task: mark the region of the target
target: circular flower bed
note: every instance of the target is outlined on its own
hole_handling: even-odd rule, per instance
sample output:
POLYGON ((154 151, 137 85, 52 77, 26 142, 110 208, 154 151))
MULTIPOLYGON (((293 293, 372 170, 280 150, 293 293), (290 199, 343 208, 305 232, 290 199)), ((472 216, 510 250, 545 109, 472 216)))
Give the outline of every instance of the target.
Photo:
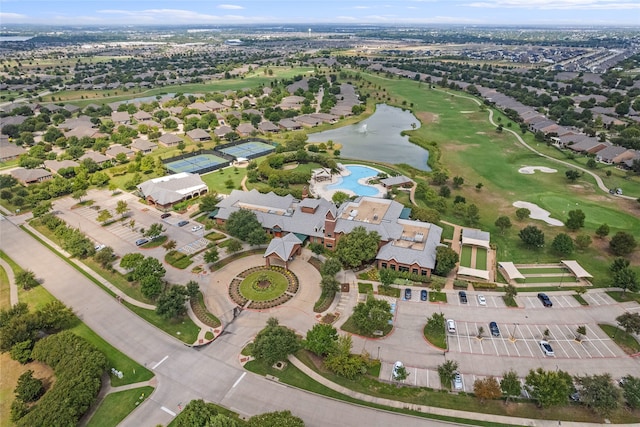
POLYGON ((280 273, 272 270, 264 270, 255 272, 250 274, 241 282, 239 291, 242 296, 249 300, 256 301, 267 301, 275 299, 283 294, 287 290, 289 283, 286 277, 280 273))

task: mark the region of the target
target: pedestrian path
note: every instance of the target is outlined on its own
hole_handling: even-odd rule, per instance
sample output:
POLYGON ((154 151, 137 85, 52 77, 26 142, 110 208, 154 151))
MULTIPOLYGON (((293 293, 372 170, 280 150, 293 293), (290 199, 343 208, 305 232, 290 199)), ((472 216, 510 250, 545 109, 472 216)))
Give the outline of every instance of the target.
POLYGON ((13 270, 7 262, 0 258, 0 265, 6 272, 9 281, 10 291, 10 305, 12 306, 16 305, 19 301, 18 294, 18 287, 15 281, 15 278, 13 270))

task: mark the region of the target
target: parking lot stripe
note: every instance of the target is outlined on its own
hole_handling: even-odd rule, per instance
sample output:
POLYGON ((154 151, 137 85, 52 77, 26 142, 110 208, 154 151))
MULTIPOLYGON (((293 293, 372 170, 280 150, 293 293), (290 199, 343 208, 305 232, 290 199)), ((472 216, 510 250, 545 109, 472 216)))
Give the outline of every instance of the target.
MULTIPOLYGON (((532 358, 534 356, 533 352, 532 352, 527 339, 524 339, 524 335, 521 331, 520 329, 520 325, 517 325, 516 328, 518 330, 518 334, 522 337, 523 337, 523 340, 532 358)), ((529 325, 526 325, 528 330, 530 334, 530 336, 535 336, 531 331, 529 325)))

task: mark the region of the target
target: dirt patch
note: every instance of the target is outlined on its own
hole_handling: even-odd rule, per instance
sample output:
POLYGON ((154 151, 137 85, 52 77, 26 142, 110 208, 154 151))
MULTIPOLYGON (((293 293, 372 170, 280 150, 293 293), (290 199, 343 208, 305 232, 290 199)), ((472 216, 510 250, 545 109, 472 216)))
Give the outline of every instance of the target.
POLYGON ((486 135, 486 132, 481 131, 477 131, 479 132, 476 132, 476 134, 481 135, 486 135))
POLYGON ((420 112, 415 114, 418 119, 423 123, 427 124, 432 123, 439 123, 439 116, 440 115, 429 112, 420 112))
POLYGON ((298 167, 298 163, 291 163, 283 165, 282 169, 285 170, 290 170, 294 169, 298 167))
POLYGON ((0 376, 0 420, 9 420, 11 403, 14 401, 14 390, 17 384, 17 381, 20 375, 30 369, 34 371, 33 377, 42 379, 47 390, 50 388, 54 380, 54 374, 52 369, 48 366, 39 362, 33 362, 23 365, 11 359, 8 353, 2 353, 0 356, 0 372, 3 372, 0 376))

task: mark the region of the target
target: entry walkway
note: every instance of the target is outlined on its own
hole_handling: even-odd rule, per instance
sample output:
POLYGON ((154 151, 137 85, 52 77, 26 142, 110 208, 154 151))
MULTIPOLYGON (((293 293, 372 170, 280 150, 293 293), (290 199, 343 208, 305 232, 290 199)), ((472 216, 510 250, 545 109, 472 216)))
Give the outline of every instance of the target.
POLYGON ((10 305, 12 306, 16 305, 19 301, 18 296, 18 287, 15 281, 15 278, 13 270, 7 262, 0 258, 0 265, 6 272, 8 278, 10 290, 10 305))

